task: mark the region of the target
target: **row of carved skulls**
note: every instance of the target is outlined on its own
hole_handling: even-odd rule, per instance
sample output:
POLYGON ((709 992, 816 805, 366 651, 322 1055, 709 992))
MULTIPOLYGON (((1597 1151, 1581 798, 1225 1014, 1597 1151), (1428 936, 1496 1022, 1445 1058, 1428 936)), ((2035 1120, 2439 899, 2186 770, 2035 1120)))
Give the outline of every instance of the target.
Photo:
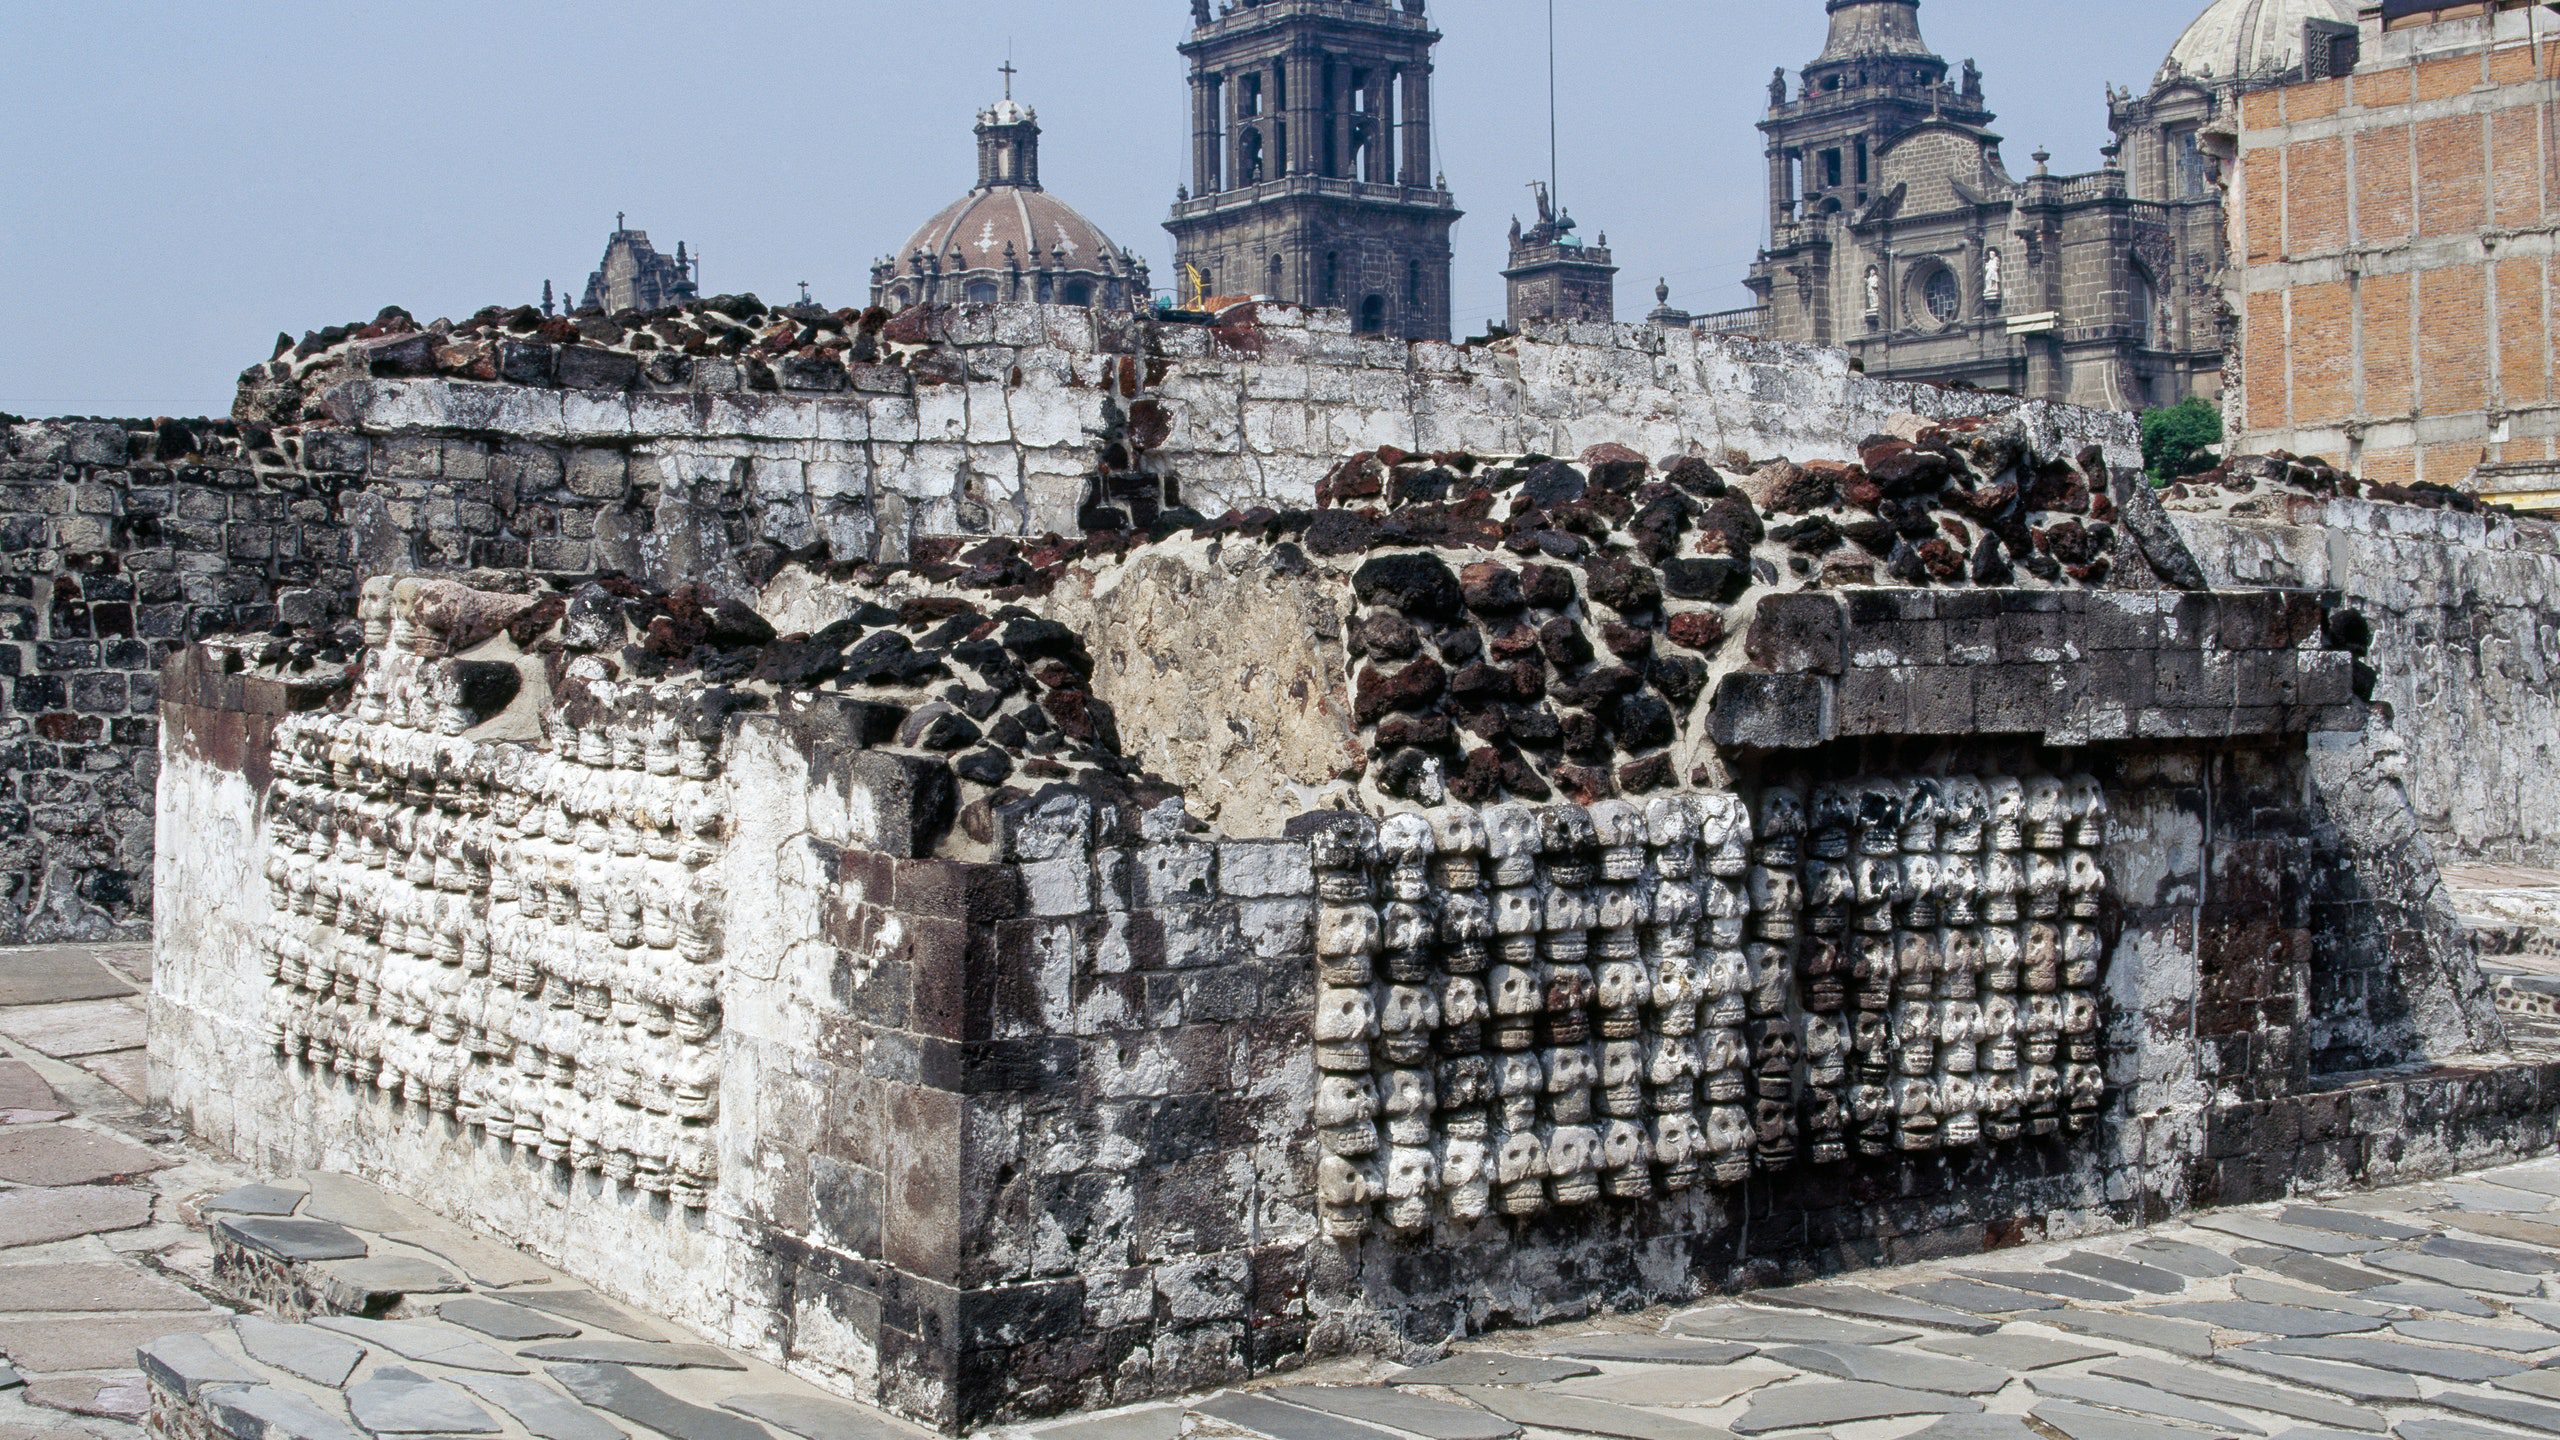
POLYGON ((420 851, 395 872, 334 859, 318 861, 280 847, 271 851, 266 873, 280 912, 309 919, 402 949, 424 948, 477 971, 487 969, 487 951, 560 941, 560 930, 619 949, 645 948, 674 951, 693 964, 708 965, 717 957, 722 891, 708 874, 639 861, 613 861, 530 845, 490 852, 494 869, 439 854, 431 864, 420 851))
POLYGON ((698 830, 700 811, 720 803, 708 760, 695 775, 671 760, 667 768, 585 764, 578 757, 511 742, 481 742, 407 735, 343 715, 294 716, 280 731, 275 751, 276 778, 285 785, 338 793, 360 809, 362 801, 388 801, 463 814, 492 816, 504 827, 522 829, 531 814, 538 830, 562 839, 552 811, 574 824, 592 819, 658 829, 698 830))
POLYGON ((565 1078, 547 1067, 484 1065, 456 1046, 337 1009, 326 997, 279 1009, 269 1022, 269 1041, 280 1055, 425 1113, 444 1118, 548 1164, 601 1174, 614 1183, 694 1209, 705 1207, 718 1174, 716 1138, 708 1122, 716 1113, 717 1077, 689 1076, 681 1089, 620 1081, 636 1067, 586 1067, 565 1078))
POLYGON ((1317 881, 1319 1203, 1329 1230, 1347 1237, 1364 1231, 1373 1212, 1401 1232, 1428 1225, 1435 1202, 1459 1220, 1582 1204, 1601 1193, 1632 1199, 1793 1165, 1802 1142, 1817 1164, 1846 1158, 1854 1129, 1861 1153, 1971 1146, 2086 1119, 2098 1106, 2095 913, 2105 883, 2092 855, 2107 809, 2093 781, 1901 778, 1767 793, 1759 818, 1735 795, 1686 794, 1584 807, 1443 807, 1369 826, 1352 820, 1311 837, 1317 881), (1813 912, 1798 878, 1808 849, 1828 903, 1839 871, 1856 902, 1860 860, 1868 861, 1860 929, 1813 912), (1876 1014, 1844 1015, 1854 986, 1885 1001, 1876 1014), (2069 924, 1977 925, 1982 917, 2060 916, 2069 924), (1850 818, 1836 848, 1829 823, 1850 818))
POLYGON ((289 933, 279 926, 260 937, 261 971, 290 988, 331 992, 372 1009, 374 994, 446 1008, 468 1017, 513 996, 654 1034, 674 1034, 698 1042, 719 1029, 721 1006, 714 977, 707 970, 652 951, 600 951, 570 935, 539 946, 519 944, 507 937, 492 947, 464 946, 460 964, 448 959, 444 950, 395 949, 346 932, 289 933))

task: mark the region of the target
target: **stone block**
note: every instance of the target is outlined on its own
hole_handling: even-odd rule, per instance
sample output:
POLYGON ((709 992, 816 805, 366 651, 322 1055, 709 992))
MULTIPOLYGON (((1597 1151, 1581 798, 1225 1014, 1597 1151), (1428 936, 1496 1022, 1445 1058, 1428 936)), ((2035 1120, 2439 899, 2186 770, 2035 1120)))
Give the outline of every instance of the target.
POLYGON ((1710 706, 1709 730, 1718 744, 1747 749, 1805 749, 1828 742, 1837 732, 1835 718, 1835 681, 1813 675, 1762 675, 1745 673, 1727 676, 1719 685, 1710 706))
POLYGON ((1910 670, 1899 668, 1855 668, 1836 683, 1836 731, 1843 735, 1895 735, 1910 729, 1910 670))
POLYGON ((1849 621, 1838 593, 1800 592, 1796 594, 1775 594, 1760 601, 1743 644, 1753 665, 1776 674, 1840 674, 1846 667, 1846 635, 1849 621))
POLYGON ((1974 668, 1964 665, 1924 666, 1910 672, 1907 690, 1910 733, 1928 735, 1960 735, 1972 733, 1977 724, 1974 668))

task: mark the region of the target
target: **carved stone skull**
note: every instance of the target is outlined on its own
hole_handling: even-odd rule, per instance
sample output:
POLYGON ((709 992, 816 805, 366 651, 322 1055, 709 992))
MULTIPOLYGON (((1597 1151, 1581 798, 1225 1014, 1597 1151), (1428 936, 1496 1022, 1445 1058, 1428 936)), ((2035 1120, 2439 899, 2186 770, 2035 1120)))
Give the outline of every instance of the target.
MULTIPOLYGON (((1802 790, 1791 785, 1772 786, 1762 794, 1758 830, 1757 859, 1764 865, 1786 868, 1798 865, 1805 851, 1804 841, 1809 821, 1807 800, 1802 790)), ((1743 811, 1744 820, 1748 821, 1748 811, 1743 811)))

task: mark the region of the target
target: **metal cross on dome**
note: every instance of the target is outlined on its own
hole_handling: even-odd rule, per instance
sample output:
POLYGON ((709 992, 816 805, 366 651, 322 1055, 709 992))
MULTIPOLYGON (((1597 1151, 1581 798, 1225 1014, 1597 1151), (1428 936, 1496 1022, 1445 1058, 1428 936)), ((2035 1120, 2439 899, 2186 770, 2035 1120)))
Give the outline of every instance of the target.
POLYGON ((1004 98, 1009 101, 1013 98, 1012 91, 1013 78, 1019 73, 1009 55, 1004 66, 1000 67, 1000 72, 1004 77, 1004 98))

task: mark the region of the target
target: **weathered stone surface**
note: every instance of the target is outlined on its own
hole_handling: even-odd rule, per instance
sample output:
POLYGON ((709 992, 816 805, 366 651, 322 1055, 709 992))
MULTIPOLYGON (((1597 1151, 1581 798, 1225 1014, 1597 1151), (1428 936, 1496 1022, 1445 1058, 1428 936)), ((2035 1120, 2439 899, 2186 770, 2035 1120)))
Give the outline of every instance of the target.
POLYGON ((2242 1255, 2247 1262, 2276 1274, 2333 1292, 2348 1294, 2371 1290, 2391 1282, 2390 1277, 2361 1267, 2297 1253, 2266 1248, 2263 1255, 2242 1255))
POLYGON ((2207 1325, 2146 1314, 2126 1314, 2106 1312, 2069 1311, 2037 1316, 2038 1322, 2069 1332, 2156 1349, 2195 1359, 2207 1359, 2216 1354, 2212 1331, 2207 1325))
POLYGON ((145 1024, 140 1006, 128 999, 115 999, 0 1010, 0 1034, 56 1059, 68 1059, 114 1051, 141 1048, 145 1042, 145 1024))
POLYGON ((2426 1375, 2453 1381, 2480 1382, 2518 1373, 2527 1368, 2521 1362, 2478 1352, 2381 1337, 2335 1336, 2255 1342, 2245 1348, 2271 1353, 2351 1363, 2399 1373, 2426 1375))
POLYGON ((56 1376, 30 1381, 23 1391, 29 1405, 97 1418, 140 1423, 149 1411, 150 1391, 139 1374, 56 1376))
POLYGON ((224 1434, 261 1440, 361 1440, 360 1433, 299 1395, 272 1385, 212 1385, 203 1392, 203 1404, 224 1434))
POLYGON ((509 1302, 555 1314, 584 1326, 604 1330, 635 1340, 663 1342, 667 1337, 664 1331, 633 1314, 629 1310, 590 1291, 578 1290, 528 1289, 510 1291, 506 1297, 509 1302))
POLYGON ((1895 1287, 1895 1294, 1931 1305, 1981 1316, 1995 1316, 2063 1308, 2061 1300, 1967 1279, 1945 1279, 1895 1287))
POLYGON ((1974 1272, 1972 1277, 1992 1284, 2063 1299, 2108 1304, 2134 1300, 2136 1292, 2087 1277, 2062 1271, 1998 1270, 1974 1272))
POLYGON ((2446 1257, 2489 1268, 2540 1274, 2560 1273, 2560 1256, 2511 1245, 2505 1245, 2453 1236, 2436 1236, 2423 1241, 2417 1248, 2421 1254, 2446 1257))
POLYGON ((467 1297, 439 1304, 435 1312, 439 1319, 463 1326, 502 1341, 523 1341, 572 1338, 580 1333, 578 1327, 565 1321, 518 1305, 476 1297, 467 1297))
POLYGON ((144 1175, 166 1168, 169 1163, 152 1152, 106 1134, 68 1125, 46 1125, 0 1128, 0 1179, 17 1185, 41 1187, 77 1186, 144 1175))
POLYGON ((623 1367, 609 1365, 563 1364, 548 1367, 552 1376, 580 1401, 678 1440, 773 1440, 769 1431, 749 1420, 680 1400, 623 1367))
POLYGON ((1627 1335, 1589 1335, 1544 1342, 1539 1348, 1543 1353, 1565 1359, 1650 1364, 1709 1366, 1726 1365, 1755 1353, 1755 1346, 1729 1342, 1696 1340, 1673 1336, 1627 1335))
POLYGON ((334 1223, 355 1230, 385 1236, 416 1227, 444 1228, 436 1216, 422 1206, 359 1178, 338 1171, 306 1171, 299 1177, 309 1188, 309 1195, 299 1213, 306 1218, 334 1223))
POLYGON ((254 1316, 242 1316, 233 1321, 235 1332, 248 1355, 260 1363, 328 1388, 341 1388, 368 1352, 364 1345, 312 1325, 289 1325, 254 1316))
POLYGON ((67 1106, 46 1081, 24 1062, 15 1060, 0 1060, 0 1124, 15 1125, 44 1123, 67 1118, 70 1112, 67 1106))
POLYGON ((2332 1230, 2317 1230, 2286 1224, 2260 1215, 2207 1213, 2194 1218, 2194 1225, 2250 1241, 2326 1256, 2358 1255, 2382 1249, 2387 1242, 2367 1236, 2345 1234, 2332 1230))
POLYGON ((2211 1279, 2234 1274, 2240 1267, 2219 1251, 2182 1241, 2156 1237, 2133 1244, 2128 1251, 2138 1260, 2192 1279, 2211 1279))
POLYGON ((1894 1417, 1974 1413, 1982 1409, 1978 1402, 1958 1397, 1852 1382, 1804 1382, 1758 1393, 1732 1427, 1739 1435, 1842 1425, 1894 1417))
POLYGON ((1031 1432, 1041 1440, 1179 1440, 1184 1428, 1184 1411, 1179 1406, 1158 1406, 1043 1427, 1031 1432))
POLYGON ((2333 1231, 2352 1236, 2390 1241, 2421 1240, 2433 1233, 2427 1228, 2353 1210, 2308 1206, 2291 1206, 2278 1211, 2276 1218, 2278 1222, 2304 1228, 2333 1231))
POLYGON ((1564 1359, 1516 1356, 1485 1352, 1460 1355, 1395 1374, 1388 1383, 1401 1386, 1511 1386, 1537 1384, 1599 1373, 1595 1366, 1564 1359))
POLYGON ((375 1320, 341 1317, 319 1317, 310 1324, 392 1352, 410 1360, 453 1368, 503 1374, 530 1374, 531 1369, 459 1329, 422 1322, 375 1320))
POLYGON ((2419 1417, 2400 1422, 2393 1431, 2399 1440, 2514 1440, 2516 1432, 2509 1428, 2478 1424, 2467 1421, 2429 1417, 2419 1417))
MULTIPOLYGON (((1418 1396, 1395 1388, 1370 1386, 1340 1387, 1299 1385, 1275 1387, 1262 1393, 1280 1401, 1437 1440, 1508 1440, 1519 1433, 1519 1425, 1481 1409, 1418 1396)), ((804 1430, 815 1440, 833 1440, 804 1430)), ((1572 1386, 1586 1381, 1562 1382, 1572 1386)))
POLYGON ((254 1184, 237 1188, 206 1200, 197 1207, 204 1214, 234 1214, 257 1217, 285 1217, 293 1215, 306 1197, 306 1192, 261 1184, 254 1184))
POLYGON ((2485 1291, 2504 1296, 2533 1297, 2542 1294, 2542 1283, 2536 1275, 2495 1270, 2451 1257, 2421 1254, 2387 1253, 2368 1256, 2364 1261, 2375 1268, 2463 1289, 2485 1291))
POLYGON ((2182 1293, 2187 1283, 2186 1278, 2174 1272, 2134 1260, 2088 1252, 2074 1252, 2052 1261, 2055 1269, 2081 1274, 2126 1289, 2150 1294, 2171 1295, 2182 1293))
POLYGON ((2491 1326, 2433 1319, 2397 1321, 2391 1328, 2397 1333, 2415 1340, 2485 1349, 2519 1355, 2540 1354, 2560 1347, 2560 1334, 2540 1327, 2491 1326))
POLYGON ((367 1379, 347 1388, 346 1397, 351 1413, 360 1426, 376 1435, 494 1434, 502 1429, 497 1420, 453 1386, 395 1365, 379 1369, 367 1379))
POLYGON ((1724 1431, 1627 1406, 1540 1390, 1488 1387, 1464 1392, 1495 1413, 1520 1424, 1542 1430, 1611 1437, 1615 1440, 1719 1440, 1724 1431))
POLYGON ((1918 1332, 1855 1323, 1823 1315, 1791 1313, 1733 1306, 1719 1306, 1672 1316, 1666 1327, 1675 1335, 1755 1344, 1888 1344, 1915 1338, 1918 1332))
POLYGON ((690 1369, 741 1370, 743 1365, 723 1351, 708 1345, 596 1339, 578 1339, 540 1343, 522 1348, 518 1353, 526 1359, 650 1369, 690 1369))
POLYGON ((518 1376, 466 1373, 452 1377, 485 1402, 502 1410, 538 1440, 625 1440, 624 1432, 582 1404, 573 1401, 538 1380, 518 1376))
POLYGON ((94 952, 84 947, 37 947, 10 950, 0 955, 0 1008, 131 996, 134 987, 101 964, 94 952))
POLYGON ((2109 1377, 2068 1374, 2041 1374, 2029 1377, 2028 1385, 2036 1395, 2124 1412, 2137 1416, 2198 1426, 2225 1434, 2263 1435, 2265 1430, 2225 1411, 2184 1396, 2109 1377))
POLYGON ((2173 1318, 2194 1320, 2225 1329, 2288 1337, 2337 1336, 2381 1329, 2382 1321, 2377 1317, 2348 1315, 2335 1311, 2236 1300, 2185 1302, 2146 1307, 2143 1313, 2173 1318))
POLYGON ((2560 1407, 2515 1399, 2510 1397, 2449 1388, 2432 1398, 2434 1404, 2464 1413, 2549 1434, 2560 1433, 2560 1407))
POLYGON ((154 1383, 182 1398, 192 1399, 201 1387, 214 1384, 255 1384, 259 1378, 219 1351, 200 1334, 176 1334, 137 1344, 130 1357, 154 1383))
POLYGON ((2098 1358, 2115 1352, 2087 1347, 2012 1330, 1979 1337, 1933 1338, 1919 1341, 1920 1349, 2009 1372, 2028 1372, 2098 1358))
POLYGON ((2222 1352, 2211 1357, 2220 1363, 2272 1379, 2370 1402, 2398 1402, 2418 1399, 2421 1393, 2416 1382, 2407 1376, 2359 1366, 2242 1348, 2222 1352))
POLYGON ((1717 1407, 1761 1387, 1798 1377, 1798 1371, 1770 1364, 1748 1363, 1714 1367, 1658 1366, 1557 1382, 1547 1388, 1550 1392, 1626 1405, 1655 1408, 1717 1407))
POLYGON ((1753 1297, 1761 1302, 1797 1306, 1894 1324, 1923 1326, 1978 1334, 1997 1329, 1997 1325, 1967 1311, 1913 1297, 1906 1286, 1904 1292, 1889 1294, 1854 1285, 1808 1285, 1770 1291, 1753 1297))
POLYGON ((1775 1347, 1765 1352, 1768 1359, 1820 1375, 1904 1388, 1974 1396, 1995 1394, 2010 1382, 2010 1373, 1958 1359, 1869 1346, 1775 1347))
POLYGON ((173 1335, 200 1335, 222 1323, 219 1314, 208 1312, 200 1314, 162 1314, 125 1318, 88 1318, 72 1324, 59 1320, 0 1321, 0 1349, 20 1370, 41 1373, 132 1368, 137 1347, 173 1335))
POLYGON ((0 1265, 0 1314, 126 1311, 182 1312, 210 1309, 210 1302, 183 1287, 131 1264, 79 1262, 0 1265))
POLYGON ((226 1217, 214 1222, 215 1235, 278 1260, 295 1264, 364 1258, 370 1248, 360 1235, 338 1224, 304 1217, 246 1217, 226 1217))
POLYGON ((1390 1433, 1336 1415, 1251 1394, 1226 1391, 1189 1406, 1191 1412, 1273 1440, 1379 1440, 1390 1433))
POLYGON ((376 1256, 362 1259, 321 1263, 314 1268, 335 1307, 350 1313, 371 1313, 395 1303, 401 1296, 455 1293, 464 1288, 462 1281, 441 1267, 409 1256, 376 1256))
POLYGON ((2407 1318, 2411 1312, 2405 1307, 2378 1302, 2261 1279, 2254 1275, 2235 1278, 2233 1292, 2239 1300, 2283 1306, 2331 1311, 2342 1314, 2390 1320, 2407 1318))
POLYGON ((2029 1411, 2033 1419, 2070 1440, 2199 1440, 2213 1432, 2177 1424, 2145 1419, 2068 1401, 2057 1400, 2040 1403, 2029 1411))
POLYGON ((2377 1412, 2301 1392, 2236 1378, 2206 1366, 2181 1365, 2136 1357, 2114 1359, 2094 1368, 2097 1374, 2204 1401, 2278 1414, 2314 1424, 2363 1431, 2384 1430, 2385 1419, 2377 1412))
MULTIPOLYGON (((2402 1280, 2363 1292, 2363 1298, 2375 1303, 2396 1305, 2424 1311, 2435 1311, 2476 1318, 2491 1318, 2501 1313, 2497 1307, 2465 1292, 2431 1282, 2402 1280)), ((2521 1307, 2532 1302, 2517 1301, 2518 1313, 2527 1313, 2521 1307)))

